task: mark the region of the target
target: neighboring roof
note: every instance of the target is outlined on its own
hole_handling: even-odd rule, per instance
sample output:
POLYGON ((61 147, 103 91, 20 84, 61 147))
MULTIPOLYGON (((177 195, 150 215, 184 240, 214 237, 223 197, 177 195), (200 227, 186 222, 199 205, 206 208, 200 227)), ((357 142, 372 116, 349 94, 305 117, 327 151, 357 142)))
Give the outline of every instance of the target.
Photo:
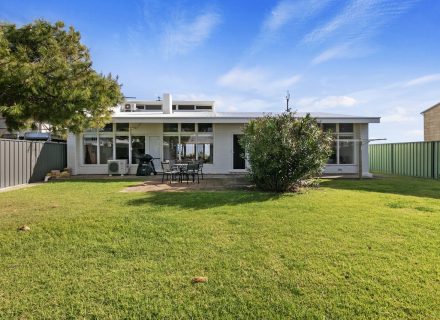
MULTIPOLYGON (((202 122, 225 123, 240 123, 272 113, 254 112, 196 112, 187 111, 183 112, 174 112, 170 114, 165 114, 161 112, 115 112, 112 117, 115 122, 123 121, 128 122, 155 123, 160 123, 164 121, 171 122, 202 122)), ((380 117, 368 117, 347 115, 315 112, 310 112, 310 116, 317 118, 319 122, 328 123, 334 122, 345 123, 380 123, 380 117)), ((303 112, 299 112, 295 114, 300 117, 302 117, 308 113, 303 112)))
POLYGON ((426 112, 431 110, 432 109, 437 108, 435 107, 440 107, 440 103, 438 103, 433 106, 421 112, 421 114, 427 113, 426 112))

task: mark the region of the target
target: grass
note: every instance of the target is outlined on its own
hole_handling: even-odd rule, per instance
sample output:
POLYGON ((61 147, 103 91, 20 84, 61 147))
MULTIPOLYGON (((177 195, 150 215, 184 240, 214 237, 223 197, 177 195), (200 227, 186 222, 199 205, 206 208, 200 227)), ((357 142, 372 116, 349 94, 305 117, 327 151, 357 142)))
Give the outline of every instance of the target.
POLYGON ((83 318, 201 318, 241 319, 294 318, 326 319, 405 318, 440 319, 440 182, 430 180, 388 177, 380 180, 348 180, 324 181, 321 188, 300 194, 279 195, 251 192, 126 193, 119 192, 133 181, 71 181, 45 184, 40 186, 0 194, 0 319, 83 318), (208 283, 192 284, 191 277, 208 276, 208 283), (31 226, 31 232, 16 232, 17 227, 23 224, 31 226))

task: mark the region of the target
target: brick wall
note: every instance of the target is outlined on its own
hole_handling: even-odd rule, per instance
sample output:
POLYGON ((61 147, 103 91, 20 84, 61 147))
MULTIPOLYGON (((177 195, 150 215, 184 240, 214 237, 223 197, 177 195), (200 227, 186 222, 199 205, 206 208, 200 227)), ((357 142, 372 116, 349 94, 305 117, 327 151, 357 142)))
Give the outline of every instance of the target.
POLYGON ((424 140, 427 141, 440 141, 440 104, 437 104, 437 105, 427 111, 423 114, 424 116, 424 140))

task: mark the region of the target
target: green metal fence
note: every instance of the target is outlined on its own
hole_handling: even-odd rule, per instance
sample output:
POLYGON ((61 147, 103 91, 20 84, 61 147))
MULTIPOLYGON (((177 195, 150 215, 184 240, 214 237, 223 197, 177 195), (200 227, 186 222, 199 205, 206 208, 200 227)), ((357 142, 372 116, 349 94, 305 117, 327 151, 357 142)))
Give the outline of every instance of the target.
POLYGON ((433 142, 418 142, 369 145, 369 165, 372 172, 428 178, 440 179, 440 140, 433 142))

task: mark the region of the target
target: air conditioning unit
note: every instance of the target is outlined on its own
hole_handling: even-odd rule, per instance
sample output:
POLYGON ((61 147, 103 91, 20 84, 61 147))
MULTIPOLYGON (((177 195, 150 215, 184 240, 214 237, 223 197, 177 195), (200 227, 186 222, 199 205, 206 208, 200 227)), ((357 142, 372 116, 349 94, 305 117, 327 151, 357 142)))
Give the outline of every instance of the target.
POLYGON ((108 160, 108 172, 109 176, 112 176, 114 174, 123 176, 128 173, 128 165, 127 160, 108 160))
POLYGON ((130 112, 135 110, 136 104, 132 103, 125 103, 123 109, 124 112, 130 112))

